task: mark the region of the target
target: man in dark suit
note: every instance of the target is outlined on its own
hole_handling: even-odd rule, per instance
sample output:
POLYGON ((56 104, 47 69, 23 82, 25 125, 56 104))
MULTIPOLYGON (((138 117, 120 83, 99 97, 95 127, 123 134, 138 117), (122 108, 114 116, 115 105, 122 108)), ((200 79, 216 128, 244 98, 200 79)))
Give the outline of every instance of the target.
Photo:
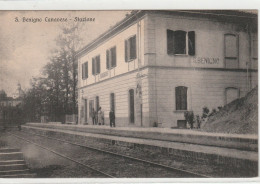
POLYGON ((110 127, 114 127, 113 126, 115 127, 115 115, 113 110, 112 109, 109 113, 110 125, 110 127))

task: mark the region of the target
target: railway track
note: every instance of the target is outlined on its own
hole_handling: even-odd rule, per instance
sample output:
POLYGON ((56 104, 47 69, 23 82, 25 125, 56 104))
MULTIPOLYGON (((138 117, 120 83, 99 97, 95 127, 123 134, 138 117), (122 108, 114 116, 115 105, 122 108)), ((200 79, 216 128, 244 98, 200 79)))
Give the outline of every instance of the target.
MULTIPOLYGON (((143 171, 145 169, 149 168, 148 170, 156 169, 150 173, 156 172, 154 173, 160 172, 164 173, 168 177, 172 175, 176 177, 184 177, 209 178, 210 176, 205 175, 169 166, 138 158, 109 151, 96 148, 89 146, 71 142, 59 139, 38 134, 21 131, 28 135, 17 136, 16 134, 22 134, 18 132, 15 134, 8 132, 8 134, 15 137, 28 143, 33 144, 54 154, 64 158, 89 169, 105 176, 106 177, 114 178, 118 177, 115 172, 111 173, 106 173, 109 171, 102 171, 102 169, 97 169, 96 167, 91 166, 91 164, 87 164, 83 161, 79 161, 67 155, 65 155, 55 150, 33 141, 30 139, 38 139, 42 137, 46 139, 57 141, 57 142, 72 145, 80 148, 84 150, 90 150, 93 152, 88 154, 97 156, 97 153, 102 154, 103 158, 100 160, 112 160, 109 165, 112 163, 115 163, 119 165, 118 167, 121 168, 124 162, 125 165, 127 159, 129 165, 137 168, 143 171), (28 136, 29 133, 31 138, 27 138, 23 136, 28 136), (110 155, 110 157, 107 156, 110 155)), ((93 163, 93 159, 88 161, 93 163)), ((40 139, 42 143, 43 139, 40 139)), ((132 171, 133 170, 135 171, 133 167, 132 171)), ((131 173, 131 167, 130 170, 131 173)))

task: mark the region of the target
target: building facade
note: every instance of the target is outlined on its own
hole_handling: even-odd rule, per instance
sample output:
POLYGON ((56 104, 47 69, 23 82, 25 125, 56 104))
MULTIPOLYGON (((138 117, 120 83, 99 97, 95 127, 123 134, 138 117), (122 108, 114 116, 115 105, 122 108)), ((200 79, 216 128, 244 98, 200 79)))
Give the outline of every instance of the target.
POLYGON ((16 91, 12 94, 12 97, 7 97, 7 96, 4 90, 1 90, 0 93, 0 108, 3 107, 14 107, 22 103, 22 97, 24 96, 24 92, 21 87, 21 84, 19 83, 18 82, 17 87, 16 91))
POLYGON ((79 124, 92 123, 91 118, 92 109, 97 109, 101 106, 105 116, 105 124, 109 124, 109 112, 112 108, 115 113, 117 126, 137 126, 150 127, 154 126, 167 127, 178 127, 184 122, 184 111, 193 111, 195 115, 202 113, 202 108, 206 106, 210 109, 225 105, 235 99, 242 97, 257 84, 257 77, 258 73, 257 66, 258 61, 257 44, 257 15, 238 11, 136 11, 127 17, 77 53, 78 63, 78 88, 79 124))

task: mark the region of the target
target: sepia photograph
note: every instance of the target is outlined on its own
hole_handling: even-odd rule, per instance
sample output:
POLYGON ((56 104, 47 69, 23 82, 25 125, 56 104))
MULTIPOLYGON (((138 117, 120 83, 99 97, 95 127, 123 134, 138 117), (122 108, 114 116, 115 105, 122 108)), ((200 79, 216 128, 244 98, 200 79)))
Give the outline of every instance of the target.
POLYGON ((132 10, 0 10, 0 182, 7 178, 15 179, 20 178, 25 179, 86 178, 214 178, 259 178, 258 129, 258 9, 168 9, 162 10, 154 9, 132 10))

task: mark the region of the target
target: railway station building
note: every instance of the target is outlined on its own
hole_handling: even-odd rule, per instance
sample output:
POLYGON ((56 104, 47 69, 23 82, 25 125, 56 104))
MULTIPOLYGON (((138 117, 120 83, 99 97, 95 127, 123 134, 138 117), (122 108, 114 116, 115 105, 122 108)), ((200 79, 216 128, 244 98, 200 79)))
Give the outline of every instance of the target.
POLYGON ((258 61, 257 14, 241 11, 180 11, 135 11, 90 43, 77 52, 78 66, 78 90, 79 124, 92 124, 91 115, 92 108, 96 110, 101 106, 105 116, 105 124, 109 124, 109 110, 114 109, 116 120, 116 126, 158 127, 177 127, 183 124, 185 111, 193 111, 195 115, 201 115, 203 106, 211 109, 223 106, 237 98, 243 97, 250 90, 257 85, 258 61))

